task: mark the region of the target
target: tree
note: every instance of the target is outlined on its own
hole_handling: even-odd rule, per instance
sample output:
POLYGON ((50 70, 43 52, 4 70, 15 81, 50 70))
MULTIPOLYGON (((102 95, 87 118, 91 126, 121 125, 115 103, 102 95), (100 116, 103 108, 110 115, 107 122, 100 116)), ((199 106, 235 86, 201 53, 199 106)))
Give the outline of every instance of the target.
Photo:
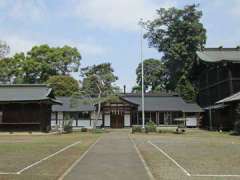
MULTIPOLYGON (((116 98, 116 97, 115 93, 120 89, 114 85, 115 82, 118 78, 114 75, 114 71, 110 63, 102 63, 104 64, 95 65, 87 67, 82 69, 82 73, 83 81, 82 88, 78 95, 78 96, 82 97, 86 97, 85 99, 85 103, 90 104, 94 106, 97 105, 97 111, 98 112, 94 111, 95 115, 95 118, 93 122, 93 129, 96 129, 97 120, 99 119, 101 110, 101 104, 104 102, 112 100, 116 98)), ((76 99, 78 98, 73 98, 76 99)))
POLYGON ((9 80, 10 73, 9 68, 8 61, 9 59, 5 57, 8 55, 8 54, 10 50, 9 46, 4 42, 2 41, 0 41, 0 83, 7 83, 9 80))
POLYGON ((167 84, 166 85, 167 90, 171 90, 174 91, 178 85, 180 79, 184 76, 191 82, 191 72, 194 71, 193 67, 196 57, 196 51, 200 50, 205 45, 206 41, 206 31, 203 26, 200 20, 202 16, 202 12, 196 9, 200 6, 194 4, 186 6, 182 9, 178 9, 174 7, 167 9, 162 8, 157 11, 158 17, 152 21, 148 21, 142 24, 147 28, 147 32, 143 37, 148 39, 150 47, 156 48, 159 52, 163 53, 162 59, 166 67, 166 76, 165 76, 167 84))
POLYGON ((183 75, 177 84, 176 90, 179 94, 184 99, 187 101, 193 101, 191 100, 196 99, 197 92, 196 91, 193 87, 189 80, 185 78, 184 77, 183 75))
POLYGON ((7 66, 9 71, 8 73, 6 72, 5 68, 0 66, 0 72, 5 72, 4 74, 8 74, 11 75, 10 79, 15 83, 31 83, 29 84, 38 83, 44 83, 48 80, 50 76, 57 75, 66 75, 72 72, 77 72, 79 68, 80 64, 81 56, 77 49, 68 46, 60 47, 50 47, 47 45, 42 45, 38 46, 35 46, 28 52, 26 54, 22 53, 17 53, 4 64, 7 66))
POLYGON ((78 81, 74 79, 74 78, 70 76, 61 75, 57 75, 55 76, 51 76, 47 81, 47 85, 48 83, 50 87, 53 88, 54 92, 56 96, 71 96, 75 94, 75 93, 79 91, 79 86, 78 81))
POLYGON ((132 87, 132 93, 140 93, 142 91, 142 87, 138 85, 136 85, 132 87))
MULTIPOLYGON (((148 59, 144 60, 144 85, 146 90, 154 91, 162 89, 164 86, 163 78, 164 74, 164 67, 162 62, 156 59, 148 59)), ((137 68, 136 70, 137 78, 137 82, 138 86, 142 87, 142 63, 140 63, 137 68)))
POLYGON ((101 90, 103 94, 102 93, 103 97, 105 94, 103 93, 110 94, 116 91, 118 89, 117 88, 114 84, 118 78, 118 77, 114 75, 114 71, 110 63, 104 63, 97 65, 89 66, 85 68, 82 68, 82 78, 83 76, 82 90, 86 92, 87 94, 91 96, 95 96, 99 94, 100 89, 96 87, 99 83, 102 84, 101 90), (99 80, 103 81, 100 83, 99 80))
POLYGON ((6 57, 6 55, 8 55, 10 51, 10 47, 8 46, 6 42, 0 40, 0 60, 6 57))

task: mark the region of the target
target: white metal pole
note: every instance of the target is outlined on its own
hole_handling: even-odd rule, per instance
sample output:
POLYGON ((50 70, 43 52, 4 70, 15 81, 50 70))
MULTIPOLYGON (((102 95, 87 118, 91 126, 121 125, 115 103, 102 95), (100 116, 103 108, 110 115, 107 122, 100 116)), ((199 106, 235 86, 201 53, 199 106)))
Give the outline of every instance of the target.
POLYGON ((145 107, 144 100, 144 69, 143 54, 143 46, 142 48, 143 44, 143 39, 142 41, 143 37, 143 31, 141 23, 140 26, 141 24, 141 28, 140 39, 141 37, 140 42, 140 55, 142 67, 142 74, 141 72, 142 76, 142 127, 144 130, 145 126, 145 109, 144 105, 145 107))

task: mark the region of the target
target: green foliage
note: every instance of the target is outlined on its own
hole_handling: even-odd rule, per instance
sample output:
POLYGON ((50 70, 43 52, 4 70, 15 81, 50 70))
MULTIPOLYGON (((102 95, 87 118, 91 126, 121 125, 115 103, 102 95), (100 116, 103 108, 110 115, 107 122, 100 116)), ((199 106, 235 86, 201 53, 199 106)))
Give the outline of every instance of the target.
POLYGON ((7 53, 8 55, 10 51, 10 48, 7 44, 6 42, 0 40, 0 60, 6 57, 7 53))
POLYGON ((133 85, 132 92, 133 93, 140 93, 142 91, 142 87, 138 85, 134 86, 133 85))
POLYGON ((91 129, 90 132, 100 134, 100 133, 104 133, 106 131, 103 129, 98 129, 100 128, 96 129, 91 129))
POLYGON ((193 86, 192 85, 189 80, 183 77, 181 78, 180 79, 177 85, 176 90, 181 96, 182 97, 187 101, 191 101, 196 100, 196 97, 197 93, 193 86))
POLYGON ((150 46, 157 48, 159 52, 163 53, 162 59, 166 68, 166 72, 165 76, 166 82, 166 89, 174 91, 177 86, 179 81, 184 74, 191 84, 192 72, 194 72, 196 56, 196 51, 200 50, 205 45, 206 41, 206 31, 203 26, 200 20, 202 16, 202 12, 198 10, 197 11, 198 5, 193 4, 193 5, 186 6, 182 9, 178 9, 174 7, 167 9, 162 8, 157 11, 158 17, 152 21, 148 21, 143 24, 149 31, 143 36, 148 39, 150 46))
POLYGON ((145 127, 145 131, 146 133, 153 132, 157 132, 157 128, 156 124, 152 121, 151 121, 147 123, 145 127))
POLYGON ((96 114, 95 118, 93 122, 93 127, 94 131, 96 129, 97 119, 99 118, 101 109, 101 104, 106 101, 116 97, 115 93, 119 91, 119 88, 114 85, 114 83, 118 78, 114 75, 114 71, 110 63, 102 63, 104 64, 95 65, 87 67, 82 69, 82 74, 83 80, 82 87, 78 94, 74 95, 76 96, 85 97, 84 100, 89 102, 86 103, 93 105, 97 105, 97 114, 95 109, 94 113, 96 114))
POLYGON ((47 81, 50 76, 57 75, 65 75, 71 72, 77 72, 79 68, 80 64, 81 56, 77 49, 68 46, 60 47, 50 47, 47 45, 34 46, 29 52, 25 53, 27 54, 22 53, 18 53, 4 62, 4 66, 0 66, 0 72, 3 72, 5 79, 13 80, 15 84, 16 83, 43 83, 47 81))
POLYGON ((9 58, 6 58, 6 57, 9 53, 10 49, 8 45, 4 42, 0 40, 0 83, 5 83, 10 81, 10 75, 9 64, 8 66, 9 62, 9 58))
POLYGON ((88 132, 88 129, 86 128, 81 128, 81 132, 88 132))
POLYGON ((132 133, 141 133, 142 131, 142 126, 140 125, 133 125, 132 128, 132 133))
POLYGON ((73 129, 72 126, 72 120, 64 120, 64 125, 63 129, 65 133, 71 133, 73 129))
MULTIPOLYGON (((145 90, 154 91, 160 90, 165 87, 164 86, 163 78, 164 72, 164 67, 163 63, 159 60, 155 59, 147 59, 145 60, 144 61, 144 80, 145 90)), ((140 63, 137 68, 136 70, 137 78, 137 82, 138 86, 136 87, 141 87, 142 85, 142 63, 140 63)), ((137 88, 136 90, 138 90, 137 88)))
POLYGON ((235 111, 235 117, 234 130, 234 134, 240 135, 240 104, 239 102, 236 106, 235 111))
POLYGON ((119 89, 113 84, 118 78, 118 77, 114 75, 114 71, 110 63, 102 63, 104 64, 95 65, 87 67, 82 69, 82 78, 83 76, 82 91, 83 91, 90 96, 96 96, 101 90, 101 93, 103 96, 107 94, 111 94, 117 90, 119 89))
POLYGON ((47 81, 47 85, 48 83, 50 87, 53 88, 55 96, 71 96, 75 93, 79 91, 79 88, 78 81, 73 78, 74 77, 62 75, 58 75, 56 76, 51 76, 47 81))

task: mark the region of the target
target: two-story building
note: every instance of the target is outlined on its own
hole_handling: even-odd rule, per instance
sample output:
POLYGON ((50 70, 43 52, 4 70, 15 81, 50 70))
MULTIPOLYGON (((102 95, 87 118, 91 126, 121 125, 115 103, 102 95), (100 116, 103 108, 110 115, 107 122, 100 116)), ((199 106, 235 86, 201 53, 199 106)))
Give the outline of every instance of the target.
POLYGON ((236 93, 240 91, 240 47, 232 48, 226 48, 220 47, 218 48, 207 48, 201 51, 197 52, 199 63, 199 91, 198 102, 201 107, 206 110, 208 115, 204 118, 203 125, 204 127, 208 127, 211 129, 224 129, 228 130, 233 128, 234 120, 234 108, 228 104, 220 103, 216 103, 223 99, 236 93))

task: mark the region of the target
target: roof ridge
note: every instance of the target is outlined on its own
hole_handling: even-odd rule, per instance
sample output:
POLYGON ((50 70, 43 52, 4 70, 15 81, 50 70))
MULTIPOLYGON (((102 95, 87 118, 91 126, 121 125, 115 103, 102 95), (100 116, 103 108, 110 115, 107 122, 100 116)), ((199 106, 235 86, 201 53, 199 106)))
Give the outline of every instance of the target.
POLYGON ((50 87, 46 84, 0 84, 0 87, 50 87))

